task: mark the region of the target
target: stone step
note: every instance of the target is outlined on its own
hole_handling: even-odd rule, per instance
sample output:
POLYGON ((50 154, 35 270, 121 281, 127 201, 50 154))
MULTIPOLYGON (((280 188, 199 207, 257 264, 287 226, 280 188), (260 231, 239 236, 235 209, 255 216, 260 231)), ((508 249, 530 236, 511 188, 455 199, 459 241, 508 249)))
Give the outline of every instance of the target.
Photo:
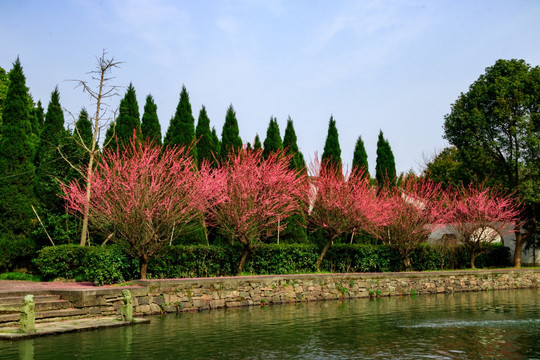
MULTIPOLYGON (((51 299, 36 301, 35 304, 35 311, 55 310, 69 308, 73 305, 69 301, 56 298, 57 299, 51 299)), ((20 303, 16 303, 0 304, 0 314, 11 313, 17 313, 20 311, 23 304, 21 301, 20 303)))
MULTIPOLYGON (((68 309, 63 309, 42 311, 38 311, 35 315, 36 321, 55 318, 56 319, 61 319, 65 318, 85 316, 89 314, 89 311, 84 309, 66 308, 68 309)), ((4 323, 17 322, 20 320, 20 313, 10 313, 8 314, 0 314, 0 323, 4 323)))
MULTIPOLYGON (((10 297, 0 297, 0 307, 4 305, 11 304, 21 304, 21 306, 24 302, 24 296, 12 296, 10 297)), ((60 296, 58 295, 38 295, 34 296, 34 302, 36 303, 45 301, 60 300, 60 296)))
MULTIPOLYGON (((49 298, 42 298, 37 300, 34 304, 34 309, 36 312, 41 311, 49 311, 69 308, 73 306, 68 300, 61 300, 58 296, 54 296, 49 298)), ((0 315, 14 314, 18 316, 21 309, 23 305, 22 301, 17 303, 11 301, 5 304, 0 303, 0 315)))

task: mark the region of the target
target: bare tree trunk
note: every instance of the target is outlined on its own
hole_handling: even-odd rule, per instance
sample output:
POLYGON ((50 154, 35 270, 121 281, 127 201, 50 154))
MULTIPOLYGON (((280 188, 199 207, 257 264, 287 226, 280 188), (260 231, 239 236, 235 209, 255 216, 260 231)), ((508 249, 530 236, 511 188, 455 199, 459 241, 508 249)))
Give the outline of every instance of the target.
POLYGON ((403 262, 406 271, 412 271, 411 261, 409 255, 404 255, 403 258, 403 262))
POLYGON ((237 276, 240 276, 242 273, 243 267, 248 255, 251 251, 251 249, 247 246, 243 248, 245 249, 244 250, 241 256, 239 265, 237 271, 237 276))
POLYGON ((471 258, 470 263, 471 269, 476 269, 475 264, 475 260, 477 256, 478 255, 472 254, 471 253, 471 258))
POLYGON ((523 237, 521 233, 521 229, 517 225, 514 231, 515 237, 515 246, 513 263, 514 267, 519 268, 521 268, 521 256, 523 245, 523 237))
POLYGON ((91 180, 94 158, 94 152, 90 153, 90 158, 87 170, 86 179, 86 201, 84 205, 83 221, 81 233, 80 246, 85 246, 88 235, 88 225, 90 205, 91 195, 91 180))
POLYGON ((320 270, 320 266, 323 260, 326 253, 332 244, 336 236, 333 236, 332 238, 328 240, 328 241, 325 245, 319 257, 317 262, 316 267, 317 272, 321 271, 320 270))
POLYGON ((80 246, 85 246, 88 238, 88 228, 91 192, 91 183, 95 158, 99 151, 98 144, 101 126, 100 122, 102 119, 101 108, 104 99, 117 95, 115 92, 116 86, 106 88, 106 84, 111 78, 106 74, 121 63, 117 62, 113 59, 105 59, 106 53, 104 50, 101 58, 98 59, 98 70, 91 72, 100 75, 92 78, 99 81, 98 92, 92 90, 85 81, 78 81, 80 86, 96 101, 96 109, 93 127, 93 132, 92 143, 89 148, 80 138, 81 145, 89 155, 89 161, 86 173, 86 200, 83 211, 83 221, 80 242, 80 246))
POLYGON ((148 260, 147 258, 142 258, 144 259, 140 259, 141 263, 140 274, 141 272, 141 279, 143 279, 143 280, 147 278, 148 260))
POLYGON ((277 230, 277 244, 279 244, 280 240, 280 220, 278 217, 277 230))

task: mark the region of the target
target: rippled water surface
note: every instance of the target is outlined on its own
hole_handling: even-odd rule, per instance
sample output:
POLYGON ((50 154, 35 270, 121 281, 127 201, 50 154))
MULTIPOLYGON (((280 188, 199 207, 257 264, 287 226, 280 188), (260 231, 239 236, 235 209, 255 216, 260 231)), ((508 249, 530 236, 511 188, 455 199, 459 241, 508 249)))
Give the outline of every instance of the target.
POLYGON ((0 342, 0 359, 313 359, 362 359, 385 358, 414 359, 426 358, 437 359, 540 359, 540 289, 393 298, 365 299, 218 310, 151 318, 151 323, 129 327, 60 335, 15 342, 0 342))

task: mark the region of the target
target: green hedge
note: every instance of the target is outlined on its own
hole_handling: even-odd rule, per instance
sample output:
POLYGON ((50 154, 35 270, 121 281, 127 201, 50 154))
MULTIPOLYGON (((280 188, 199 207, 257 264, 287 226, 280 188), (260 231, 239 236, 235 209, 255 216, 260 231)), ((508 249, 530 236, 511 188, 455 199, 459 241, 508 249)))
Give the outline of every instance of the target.
MULTIPOLYGON (((91 281, 99 285, 126 281, 139 277, 139 261, 129 258, 118 246, 90 247, 81 247, 77 245, 61 245, 54 247, 48 247, 39 251, 38 256, 34 261, 44 279, 65 278, 83 281, 91 281)), ((181 278, 231 276, 235 275, 242 251, 240 246, 195 245, 187 246, 167 246, 149 263, 148 278, 181 278)), ((244 271, 251 274, 275 274, 314 273, 320 249, 314 244, 268 244, 259 246, 248 258, 244 267, 244 271)), ((329 249, 322 264, 322 271, 339 272, 390 272, 403 270, 401 259, 396 251, 385 245, 336 244, 329 249)), ((425 245, 416 249, 411 256, 413 269, 418 271, 448 269, 452 268, 459 269, 469 267, 469 256, 465 248, 459 247, 452 252, 443 252, 441 248, 425 245)), ((502 267, 510 265, 510 251, 505 246, 487 244, 488 252, 476 258, 476 267, 502 267)))
POLYGON ((344 273, 349 272, 385 272, 400 271, 401 267, 401 259, 398 253, 391 248, 385 245, 371 245, 349 244, 337 244, 330 247, 322 263, 322 269, 334 272, 344 273))
POLYGON ((150 260, 148 268, 148 277, 153 278, 181 278, 202 277, 231 276, 234 272, 234 262, 236 257, 240 253, 237 247, 226 247, 210 245, 192 245, 186 246, 175 245, 165 247, 159 255, 150 260))
POLYGON ((84 247, 77 245, 68 244, 70 245, 60 245, 52 247, 46 247, 38 252, 38 257, 34 259, 34 263, 40 272, 43 279, 50 280, 57 278, 74 279, 78 281, 90 281, 97 285, 118 283, 138 277, 138 261, 129 258, 119 247, 114 245, 101 247, 88 246, 84 247))
MULTIPOLYGON (((310 273, 316 271, 316 264, 318 257, 319 250, 314 244, 269 244, 257 248, 253 254, 248 258, 243 271, 254 274, 280 274, 303 273, 310 273)), ((240 252, 234 264, 234 269, 238 267, 240 252)))

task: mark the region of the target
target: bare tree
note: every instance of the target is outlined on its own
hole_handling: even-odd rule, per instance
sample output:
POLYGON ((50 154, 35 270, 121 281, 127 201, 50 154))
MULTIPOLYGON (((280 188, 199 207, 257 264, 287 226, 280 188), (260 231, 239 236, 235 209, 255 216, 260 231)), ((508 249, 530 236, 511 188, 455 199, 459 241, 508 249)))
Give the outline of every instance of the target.
POLYGON ((91 188, 94 164, 96 159, 100 152, 99 145, 101 132, 111 120, 114 121, 115 113, 110 111, 106 100, 119 94, 117 92, 118 87, 109 83, 114 78, 109 75, 113 69, 118 67, 122 62, 116 61, 114 57, 108 58, 105 50, 103 50, 101 57, 97 58, 97 63, 96 70, 89 72, 93 81, 97 82, 97 86, 93 87, 86 81, 80 80, 73 80, 78 83, 78 87, 82 87, 83 91, 89 94, 94 103, 96 109, 94 116, 89 119, 92 123, 93 137, 90 145, 86 144, 76 129, 74 136, 77 144, 83 148, 89 155, 88 166, 84 169, 77 169, 85 179, 86 187, 86 200, 83 211, 83 221, 81 233, 80 245, 85 247, 88 236, 88 224, 90 205, 92 190, 91 188))

